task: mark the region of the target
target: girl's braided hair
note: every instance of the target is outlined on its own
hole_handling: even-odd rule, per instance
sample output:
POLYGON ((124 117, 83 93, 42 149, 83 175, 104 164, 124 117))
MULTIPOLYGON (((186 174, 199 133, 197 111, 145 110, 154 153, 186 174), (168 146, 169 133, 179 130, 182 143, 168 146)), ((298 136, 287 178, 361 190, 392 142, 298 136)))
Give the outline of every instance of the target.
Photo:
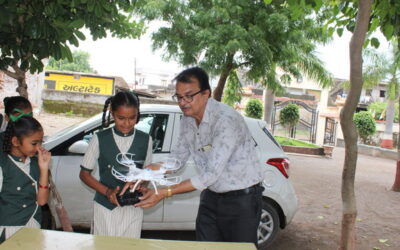
POLYGON ((115 111, 121 106, 127 106, 134 107, 138 110, 138 114, 136 123, 138 123, 140 118, 140 103, 138 95, 136 93, 128 91, 121 91, 117 93, 117 94, 106 99, 103 110, 102 123, 102 125, 104 128, 109 126, 111 122, 111 111, 115 111), (109 105, 110 107, 110 111, 107 116, 107 111, 109 111, 109 105))

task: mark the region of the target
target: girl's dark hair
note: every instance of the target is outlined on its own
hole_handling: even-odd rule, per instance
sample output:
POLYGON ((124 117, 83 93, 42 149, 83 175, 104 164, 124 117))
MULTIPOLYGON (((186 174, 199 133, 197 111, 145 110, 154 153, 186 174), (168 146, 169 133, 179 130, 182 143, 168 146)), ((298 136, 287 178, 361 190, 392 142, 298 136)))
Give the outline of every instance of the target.
POLYGON ((19 141, 22 141, 22 138, 30 135, 37 131, 43 131, 43 129, 41 125, 35 118, 28 116, 24 116, 13 122, 10 120, 4 133, 3 150, 4 152, 9 153, 10 153, 12 145, 11 141, 12 137, 16 136, 19 141))
POLYGON ((21 109, 32 109, 32 106, 28 99, 24 98, 26 97, 18 96, 12 96, 10 97, 6 97, 3 99, 4 107, 4 111, 7 116, 10 116, 15 108, 21 109))
POLYGON ((110 119, 111 112, 109 112, 107 117, 107 112, 110 105, 110 111, 115 111, 121 106, 135 107, 138 111, 137 119, 136 123, 138 123, 140 118, 140 103, 138 95, 136 93, 128 91, 120 91, 115 95, 108 98, 105 102, 103 111, 102 126, 104 127, 108 127, 110 123, 110 119))

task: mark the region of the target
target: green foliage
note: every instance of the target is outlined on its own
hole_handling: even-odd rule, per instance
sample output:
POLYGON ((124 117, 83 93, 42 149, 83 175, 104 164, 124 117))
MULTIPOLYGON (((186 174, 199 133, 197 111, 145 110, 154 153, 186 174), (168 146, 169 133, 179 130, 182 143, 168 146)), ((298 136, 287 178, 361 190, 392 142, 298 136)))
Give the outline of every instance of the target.
MULTIPOLYGON (((165 59, 175 58, 183 65, 199 65, 212 74, 221 75, 222 83, 222 89, 225 83, 223 76, 227 76, 232 70, 242 67, 248 69, 247 75, 250 79, 259 80, 268 77, 267 83, 272 83, 272 79, 276 79, 276 72, 271 70, 275 64, 284 70, 289 76, 298 77, 303 72, 312 76, 328 75, 321 63, 314 54, 316 46, 313 42, 326 42, 327 34, 320 23, 316 22, 309 10, 294 14, 288 6, 279 1, 258 1, 238 0, 206 1, 202 0, 184 1, 169 1, 149 0, 141 7, 140 12, 147 19, 155 19, 164 21, 163 26, 152 35, 153 49, 165 49, 165 59), (308 70, 312 68, 316 71, 308 70)), ((321 77, 322 84, 329 83, 329 79, 324 82, 321 77)))
POLYGON ((315 148, 319 148, 320 146, 313 144, 298 140, 291 138, 279 136, 274 136, 274 137, 279 144, 282 145, 291 146, 308 147, 315 148))
POLYGON ((282 125, 286 127, 293 128, 298 122, 300 118, 299 106, 298 105, 293 103, 290 103, 284 107, 281 111, 279 115, 279 120, 282 125))
POLYGON ((113 36, 134 38, 139 36, 143 31, 143 22, 134 22, 132 15, 126 14, 132 12, 134 5, 136 1, 130 0, 117 0, 113 1, 103 0, 86 0, 54 1, 33 0, 29 1, 1 1, 0 16, 0 69, 7 70, 9 66, 13 66, 15 73, 24 74, 28 69, 32 73, 42 71, 44 66, 41 60, 50 56, 57 60, 64 59, 73 60, 70 45, 79 46, 79 40, 84 40, 85 36, 80 30, 84 27, 89 30, 94 40, 106 37, 108 31, 113 36))
MULTIPOLYGON (((288 1, 288 4, 294 14, 300 14, 306 11, 312 10, 315 11, 317 20, 321 20, 326 23, 326 29, 331 36, 336 32, 340 37, 342 34, 344 29, 354 32, 358 10, 358 1, 347 0, 337 1, 307 0, 309 1, 288 1)), ((384 0, 379 1, 373 1, 371 14, 369 19, 368 34, 364 44, 365 48, 370 45, 376 48, 380 45, 379 39, 374 36, 374 32, 380 30, 389 42, 393 38, 400 37, 400 1, 384 0)))
POLYGON ((93 73, 94 71, 95 70, 91 68, 89 60, 91 55, 87 52, 77 50, 79 51, 75 51, 72 53, 73 61, 74 62, 70 62, 66 59, 62 59, 58 61, 57 61, 52 57, 49 58, 49 60, 48 64, 45 68, 52 70, 69 71, 80 72, 89 73, 93 73))
MULTIPOLYGON (((373 116, 375 120, 386 120, 385 111, 387 106, 387 102, 375 102, 368 105, 368 110, 373 116)), ((396 103, 395 106, 395 116, 394 121, 397 122, 399 121, 399 103, 396 103)))
POLYGON ((360 111, 362 112, 355 113, 353 119, 354 122, 358 131, 359 135, 364 143, 365 143, 369 136, 373 135, 376 131, 376 126, 375 121, 371 113, 367 111, 360 111))
POLYGON ((261 119, 262 117, 263 110, 263 106, 260 100, 258 99, 250 99, 246 105, 245 110, 245 115, 252 118, 261 119))
POLYGON ((227 81, 227 84, 225 88, 223 97, 222 101, 226 104, 232 107, 234 107, 235 104, 240 103, 242 95, 242 85, 237 75, 237 74, 236 70, 232 70, 234 71, 231 71, 227 81))

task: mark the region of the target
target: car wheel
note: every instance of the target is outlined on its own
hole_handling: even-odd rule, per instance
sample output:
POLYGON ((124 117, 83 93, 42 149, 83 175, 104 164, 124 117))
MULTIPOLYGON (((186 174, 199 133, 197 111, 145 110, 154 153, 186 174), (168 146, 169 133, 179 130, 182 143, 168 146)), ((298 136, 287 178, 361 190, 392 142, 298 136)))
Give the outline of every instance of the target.
POLYGON ((258 237, 258 249, 264 249, 269 246, 273 242, 277 235, 277 234, 280 230, 280 221, 278 213, 276 208, 271 204, 264 200, 263 200, 261 217, 260 222, 257 233, 258 237))

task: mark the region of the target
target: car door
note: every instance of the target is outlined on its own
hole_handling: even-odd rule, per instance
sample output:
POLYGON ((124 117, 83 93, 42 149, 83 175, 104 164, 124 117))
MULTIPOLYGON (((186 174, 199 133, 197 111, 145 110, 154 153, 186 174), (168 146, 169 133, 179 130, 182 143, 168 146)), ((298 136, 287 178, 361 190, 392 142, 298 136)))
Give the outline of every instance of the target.
MULTIPOLYGON (((164 223, 171 223, 171 229, 194 229, 194 224, 196 219, 198 208, 199 201, 200 191, 195 190, 195 191, 177 195, 175 195, 168 199, 164 199, 164 223), (177 228, 173 228, 173 223, 177 223, 182 224, 177 228)), ((193 176, 197 174, 194 162, 190 157, 185 166, 181 170, 174 174, 175 175, 181 176, 182 180, 190 179, 193 176)), ((177 142, 180 128, 180 121, 182 117, 182 113, 175 113, 175 117, 174 128, 172 137, 171 144, 172 145, 177 142)))
MULTIPOLYGON (((141 115, 141 121, 136 126, 136 128, 142 131, 148 133, 152 137, 153 143, 153 157, 152 162, 156 162, 161 161, 168 156, 170 151, 172 134, 174 122, 174 114, 167 112, 143 112, 141 115)), ((163 214, 163 206, 164 202, 162 201, 155 206, 151 208, 144 209, 143 229, 154 229, 151 225, 153 223, 158 223, 162 222, 163 214)))
MULTIPOLYGON (((100 119, 97 125, 83 131, 54 147, 51 151, 53 155, 52 171, 54 179, 63 201, 64 206, 68 212, 71 222, 75 226, 81 226, 85 227, 90 226, 93 216, 93 204, 94 190, 85 185, 79 178, 80 166, 83 158, 83 154, 77 154, 69 152, 68 148, 77 141, 85 141, 89 142, 94 133, 102 129, 100 119)), ((153 148, 154 155, 157 160, 157 154, 165 152, 169 152, 171 135, 169 123, 173 124, 174 120, 170 117, 168 113, 157 114, 151 113, 146 113, 141 116, 139 123, 135 127, 158 138, 152 139, 158 142, 153 148), (157 125, 165 130, 162 132, 155 129, 157 125)), ((145 210, 144 220, 152 222, 161 222, 163 215, 162 202, 152 208, 145 210)), ((96 167, 93 174, 96 179, 100 178, 96 167)))

